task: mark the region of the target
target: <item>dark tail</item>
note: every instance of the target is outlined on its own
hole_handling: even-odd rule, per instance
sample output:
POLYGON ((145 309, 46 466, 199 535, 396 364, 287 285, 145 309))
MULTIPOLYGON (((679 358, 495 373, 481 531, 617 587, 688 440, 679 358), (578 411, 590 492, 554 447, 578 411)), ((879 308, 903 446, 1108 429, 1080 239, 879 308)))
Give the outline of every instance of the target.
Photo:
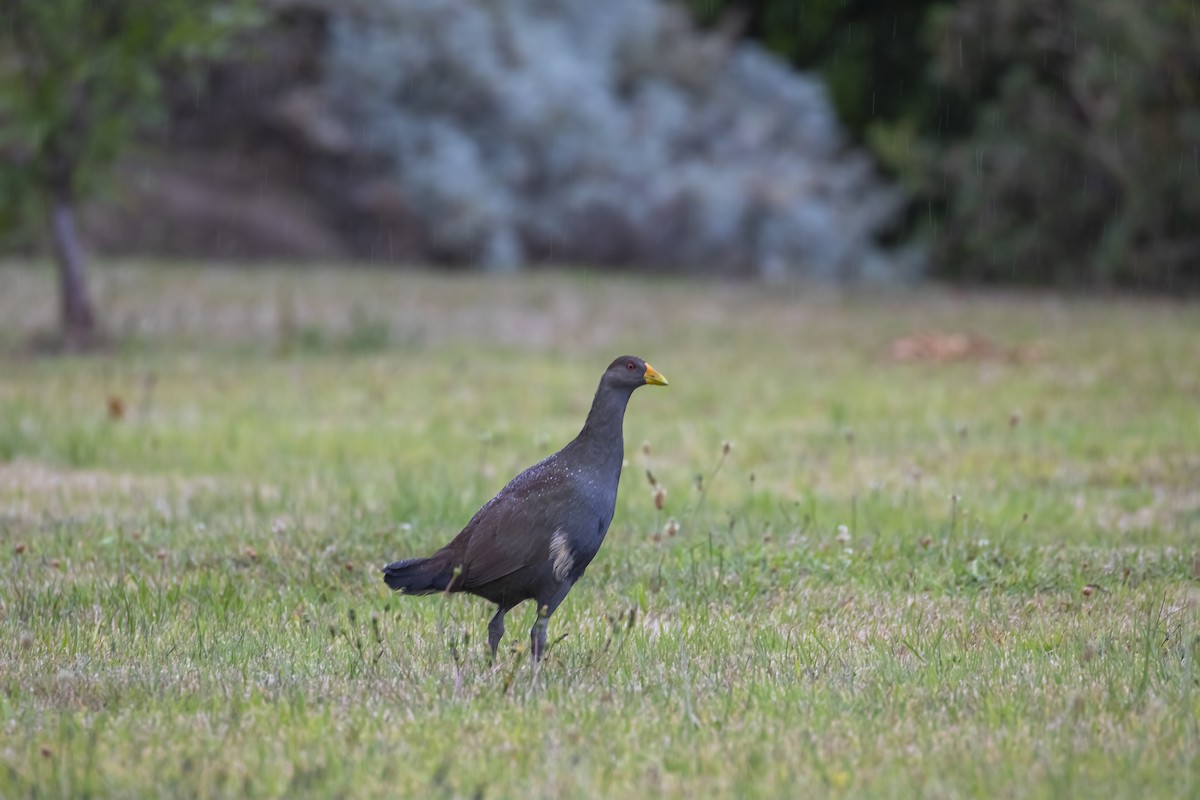
POLYGON ((395 562, 383 568, 384 579, 388 586, 405 594, 420 595, 446 591, 453 577, 453 570, 450 564, 450 560, 439 553, 430 558, 409 559, 395 562))

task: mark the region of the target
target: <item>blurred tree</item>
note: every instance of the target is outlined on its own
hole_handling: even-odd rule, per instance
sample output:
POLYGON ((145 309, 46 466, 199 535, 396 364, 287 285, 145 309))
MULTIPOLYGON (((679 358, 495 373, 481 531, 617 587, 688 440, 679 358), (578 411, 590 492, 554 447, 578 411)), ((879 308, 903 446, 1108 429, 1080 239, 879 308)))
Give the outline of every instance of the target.
POLYGON ((162 121, 164 112, 161 74, 218 54, 231 43, 233 34, 257 18, 256 7, 245 0, 6 0, 0 8, 0 222, 15 223, 18 218, 42 208, 47 220, 59 272, 61 326, 66 346, 86 346, 97 334, 97 317, 88 291, 84 253, 76 230, 75 211, 79 198, 91 190, 139 127, 162 121))
POLYGON ((1123 0, 966 0, 933 18, 929 37, 935 55, 933 81, 941 91, 971 103, 967 132, 950 140, 926 136, 920 170, 925 196, 945 211, 932 239, 941 274, 976 281, 1001 281, 1101 287, 1122 286, 1168 290, 1200 286, 1200 14, 1191 0, 1130 3, 1123 0))
POLYGON ((965 134, 970 116, 971 99, 943 91, 930 80, 932 54, 925 32, 934 13, 961 0, 776 0, 686 0, 700 24, 733 31, 759 41, 797 68, 818 72, 824 80, 839 117, 849 134, 873 153, 882 170, 906 189, 910 198, 903 221, 884 238, 894 241, 917 234, 928 218, 930 204, 924 196, 918 145, 923 135, 946 141, 965 134))
POLYGON ((956 0, 767 0, 686 0, 700 23, 738 30, 759 41, 797 67, 819 72, 826 81, 840 118, 854 136, 869 143, 873 125, 901 120, 932 120, 941 110, 927 77, 930 55, 922 34, 929 10, 949 4, 956 0))
POLYGON ((944 277, 977 281, 1171 289, 1200 286, 1200 17, 1194 0, 1158 0, 1149 4, 1115 0, 916 0, 904 4, 882 0, 687 0, 701 22, 742 30, 799 66, 822 73, 844 123, 913 194, 910 219, 928 232, 936 272, 944 277))

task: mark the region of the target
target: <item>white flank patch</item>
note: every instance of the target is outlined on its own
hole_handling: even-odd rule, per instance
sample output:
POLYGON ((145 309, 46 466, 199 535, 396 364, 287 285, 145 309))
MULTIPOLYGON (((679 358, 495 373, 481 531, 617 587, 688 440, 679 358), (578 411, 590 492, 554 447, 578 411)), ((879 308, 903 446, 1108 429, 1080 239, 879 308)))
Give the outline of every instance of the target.
POLYGON ((553 565, 553 570, 555 578, 560 581, 565 580, 573 566, 574 559, 568 543, 566 533, 561 529, 557 529, 551 539, 549 550, 553 565))

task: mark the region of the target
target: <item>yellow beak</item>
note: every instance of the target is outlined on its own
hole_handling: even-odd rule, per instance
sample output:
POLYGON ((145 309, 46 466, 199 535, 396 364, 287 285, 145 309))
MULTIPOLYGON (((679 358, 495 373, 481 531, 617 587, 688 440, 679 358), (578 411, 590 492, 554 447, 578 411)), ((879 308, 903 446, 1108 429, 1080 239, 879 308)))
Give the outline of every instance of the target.
POLYGON ((647 385, 659 385, 664 386, 668 385, 668 380, 647 363, 644 378, 647 385))

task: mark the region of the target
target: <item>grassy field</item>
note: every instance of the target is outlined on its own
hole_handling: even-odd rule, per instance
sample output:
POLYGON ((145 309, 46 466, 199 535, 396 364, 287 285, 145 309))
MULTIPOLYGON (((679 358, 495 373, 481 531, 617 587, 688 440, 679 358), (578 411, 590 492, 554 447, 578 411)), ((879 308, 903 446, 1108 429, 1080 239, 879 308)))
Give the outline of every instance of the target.
POLYGON ((117 345, 109 354, 44 359, 22 355, 22 343, 54 320, 50 271, 0 265, 0 797, 796 797, 1179 798, 1200 796, 1200 314, 1195 306, 1145 301, 1066 301, 1046 296, 870 295, 538 274, 515 280, 356 271, 173 269, 124 264, 97 270, 98 294, 117 345), (534 686, 527 648, 533 608, 514 611, 497 666, 487 662, 487 603, 466 596, 399 598, 385 590, 378 567, 440 546, 513 474, 565 443, 579 428, 603 366, 624 351, 645 356, 672 384, 635 393, 626 418, 627 471, 606 546, 550 624, 551 652, 534 686), (663 510, 655 509, 646 469, 667 489, 663 510))

